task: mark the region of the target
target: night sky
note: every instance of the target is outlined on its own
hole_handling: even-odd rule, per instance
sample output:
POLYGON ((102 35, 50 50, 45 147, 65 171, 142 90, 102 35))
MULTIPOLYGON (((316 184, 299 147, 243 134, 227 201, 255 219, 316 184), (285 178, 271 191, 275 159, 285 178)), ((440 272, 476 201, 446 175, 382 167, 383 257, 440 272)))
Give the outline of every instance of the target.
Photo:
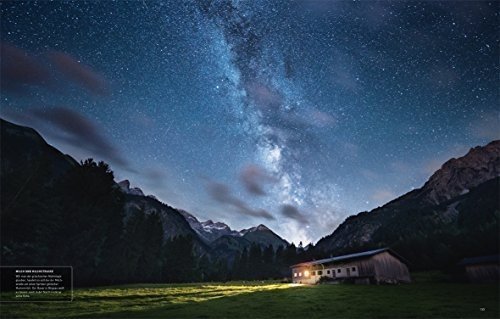
POLYGON ((201 219, 225 222, 234 229, 246 228, 264 223, 288 241, 315 241, 328 234, 349 215, 374 208, 419 186, 447 159, 463 155, 470 148, 499 138, 499 53, 498 2, 327 1, 151 1, 1 2, 1 117, 37 129, 50 144, 80 160, 90 157, 109 162, 118 180, 125 179, 172 206, 185 209, 201 219))

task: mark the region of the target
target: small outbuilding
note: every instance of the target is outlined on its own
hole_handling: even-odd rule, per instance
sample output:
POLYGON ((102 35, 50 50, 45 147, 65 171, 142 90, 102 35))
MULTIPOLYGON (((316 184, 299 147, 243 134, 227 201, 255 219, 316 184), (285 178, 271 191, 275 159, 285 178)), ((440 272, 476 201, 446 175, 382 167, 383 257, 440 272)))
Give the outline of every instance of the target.
POLYGON ((362 252, 306 262, 301 263, 291 266, 292 272, 292 279, 294 283, 311 284, 315 284, 323 277, 330 281, 350 281, 356 283, 407 283, 411 282, 409 271, 405 260, 393 251, 388 248, 382 248, 362 252))
POLYGON ((498 283, 500 279, 500 255, 490 255, 488 256, 481 256, 470 258, 466 258, 461 261, 458 265, 464 267, 466 276, 470 283, 498 283))

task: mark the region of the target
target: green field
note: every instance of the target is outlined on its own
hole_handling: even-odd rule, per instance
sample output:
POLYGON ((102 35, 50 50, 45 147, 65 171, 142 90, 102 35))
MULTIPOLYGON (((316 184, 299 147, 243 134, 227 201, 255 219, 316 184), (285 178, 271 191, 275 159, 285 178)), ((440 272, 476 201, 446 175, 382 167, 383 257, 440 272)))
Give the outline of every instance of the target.
POLYGON ((73 303, 4 303, 0 305, 0 318, 197 318, 369 318, 454 318, 458 317, 479 318, 499 318, 499 293, 497 285, 477 285, 446 283, 419 283, 404 285, 325 285, 307 286, 267 282, 229 282, 231 283, 169 284, 145 284, 117 286, 75 290, 73 303))

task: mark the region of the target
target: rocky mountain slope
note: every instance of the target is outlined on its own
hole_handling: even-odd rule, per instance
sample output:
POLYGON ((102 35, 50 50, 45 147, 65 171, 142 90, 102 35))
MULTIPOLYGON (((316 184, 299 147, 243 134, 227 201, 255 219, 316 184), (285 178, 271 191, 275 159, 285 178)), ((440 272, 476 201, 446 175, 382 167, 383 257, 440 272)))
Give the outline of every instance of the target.
POLYGON ((443 164, 441 168, 432 175, 422 188, 422 192, 426 200, 432 203, 437 204, 450 199, 467 192, 471 189, 483 183, 496 177, 500 176, 500 141, 498 140, 490 143, 483 147, 479 146, 471 149, 466 155, 457 159, 453 158, 443 164))
POLYGON ((241 230, 240 233, 244 239, 250 242, 258 243, 264 246, 272 245, 276 250, 280 246, 286 247, 290 244, 283 239, 266 226, 262 224, 258 225, 258 226, 247 229, 241 230))
POLYGON ((144 194, 142 190, 140 188, 136 187, 130 187, 130 183, 129 180, 124 180, 117 183, 117 184, 124 193, 132 195, 144 196, 144 194))
POLYGON ((460 255, 471 255, 498 251, 497 231, 500 211, 499 204, 500 141, 494 141, 485 146, 472 148, 465 156, 447 161, 441 168, 432 175, 422 188, 414 190, 376 209, 349 217, 331 234, 321 239, 316 245, 316 249, 329 253, 339 253, 374 247, 388 246, 399 248, 401 253, 414 262, 417 268, 428 268, 435 263, 453 262, 460 255))

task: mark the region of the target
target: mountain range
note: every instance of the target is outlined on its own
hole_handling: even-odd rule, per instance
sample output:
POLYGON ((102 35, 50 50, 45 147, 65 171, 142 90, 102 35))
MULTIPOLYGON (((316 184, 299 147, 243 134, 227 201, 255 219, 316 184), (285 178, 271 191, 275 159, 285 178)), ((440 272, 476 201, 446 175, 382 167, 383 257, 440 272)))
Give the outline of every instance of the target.
POLYGON ((381 207, 349 217, 330 234, 318 241, 315 248, 326 253, 335 254, 368 248, 389 246, 399 251, 418 268, 444 267, 462 257, 498 252, 498 221, 500 213, 499 203, 500 191, 499 185, 500 167, 500 141, 496 140, 482 147, 474 147, 465 155, 459 158, 453 158, 444 163, 421 188, 413 190, 381 207))
MULTIPOLYGON (((141 211, 146 214, 159 213, 164 232, 164 239, 168 240, 181 235, 190 235, 194 240, 195 248, 199 255, 208 254, 217 256, 222 255, 230 255, 233 259, 235 254, 252 243, 259 244, 263 248, 271 245, 276 249, 280 246, 288 246, 288 242, 280 237, 267 227, 262 225, 239 231, 233 230, 225 223, 209 220, 201 222, 193 215, 186 211, 174 208, 161 202, 152 195, 145 195, 139 187, 131 187, 129 179, 115 183, 117 187, 125 194, 125 222, 134 212, 141 211), (224 242, 234 241, 231 249, 224 251, 224 242)), ((38 163, 37 167, 48 165, 50 171, 54 173, 54 178, 80 163, 70 156, 61 152, 47 143, 40 134, 31 128, 18 125, 0 119, 1 138, 2 148, 1 173, 2 180, 9 176, 33 166, 26 163, 38 163)))
MULTIPOLYGON (((498 241, 500 154, 500 141, 494 141, 484 146, 475 147, 462 157, 448 161, 430 177, 424 185, 369 212, 363 212, 349 217, 329 235, 323 238, 314 246, 308 246, 308 258, 357 251, 364 249, 390 246, 412 262, 415 268, 443 267, 464 256, 498 252, 498 241)), ((125 196, 124 217, 126 221, 134 212, 141 212, 145 214, 158 213, 163 227, 165 241, 181 235, 191 235, 198 256, 207 255, 231 260, 254 243, 264 248, 272 245, 275 250, 280 246, 288 247, 289 243, 263 224, 243 230, 233 230, 225 223, 211 220, 201 221, 190 212, 174 208, 160 201, 151 195, 146 196, 140 188, 131 187, 128 179, 115 184, 125 196)), ((3 186, 5 180, 16 181, 21 171, 28 181, 42 169, 49 169, 53 177, 39 182, 41 188, 69 169, 80 164, 71 157, 51 146, 32 128, 17 125, 0 119, 2 156, 0 172, 3 186), (33 171, 26 171, 28 166, 33 171)), ((12 202, 17 198, 1 198, 5 203, 12 202)))

